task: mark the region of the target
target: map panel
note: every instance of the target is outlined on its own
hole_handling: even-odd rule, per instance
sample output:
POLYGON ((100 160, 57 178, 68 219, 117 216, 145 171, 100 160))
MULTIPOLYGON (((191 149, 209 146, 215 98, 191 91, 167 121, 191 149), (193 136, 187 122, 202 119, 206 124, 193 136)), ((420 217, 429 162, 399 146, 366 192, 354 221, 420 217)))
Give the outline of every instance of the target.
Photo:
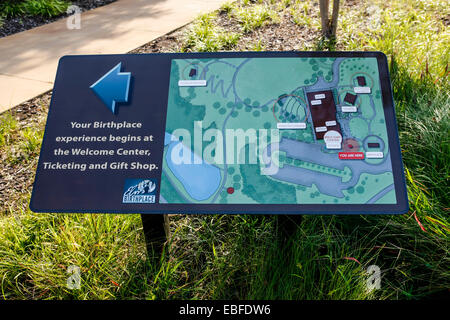
POLYGON ((269 204, 396 204, 396 197, 381 92, 377 58, 309 58, 285 57, 273 58, 174 59, 171 65, 162 172, 159 203, 269 204))

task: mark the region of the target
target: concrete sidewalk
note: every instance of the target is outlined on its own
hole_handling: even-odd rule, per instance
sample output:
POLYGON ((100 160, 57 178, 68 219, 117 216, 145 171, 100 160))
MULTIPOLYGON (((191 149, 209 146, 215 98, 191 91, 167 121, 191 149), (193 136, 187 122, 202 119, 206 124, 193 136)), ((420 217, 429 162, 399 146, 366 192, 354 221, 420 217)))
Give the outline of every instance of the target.
POLYGON ((117 2, 82 13, 81 18, 81 29, 68 30, 66 19, 62 19, 50 24, 9 36, 0 39, 0 113, 34 97, 52 89, 59 57, 70 54, 112 54, 125 53, 190 22, 199 14, 217 10, 225 0, 118 0, 117 2))

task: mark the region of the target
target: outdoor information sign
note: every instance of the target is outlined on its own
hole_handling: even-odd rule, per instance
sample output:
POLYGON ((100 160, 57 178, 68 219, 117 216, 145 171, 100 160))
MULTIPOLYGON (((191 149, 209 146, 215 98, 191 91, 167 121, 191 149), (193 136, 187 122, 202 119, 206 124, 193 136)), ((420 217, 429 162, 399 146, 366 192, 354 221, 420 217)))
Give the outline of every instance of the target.
POLYGON ((30 207, 38 212, 172 213, 266 213, 275 214, 404 213, 409 209, 386 56, 377 52, 243 52, 227 53, 65 56, 60 60, 46 126, 30 207))

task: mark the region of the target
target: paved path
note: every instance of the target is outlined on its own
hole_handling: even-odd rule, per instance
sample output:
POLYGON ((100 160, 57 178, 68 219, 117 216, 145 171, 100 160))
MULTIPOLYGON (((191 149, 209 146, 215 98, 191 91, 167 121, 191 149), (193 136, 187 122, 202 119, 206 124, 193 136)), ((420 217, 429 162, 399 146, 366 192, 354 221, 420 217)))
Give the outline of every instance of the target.
POLYGON ((81 29, 69 30, 65 19, 30 30, 6 37, 0 39, 0 113, 45 92, 52 89, 59 58, 64 55, 71 54, 112 54, 125 53, 190 22, 199 14, 216 10, 226 1, 223 0, 118 0, 117 2, 82 13, 81 18, 81 29))

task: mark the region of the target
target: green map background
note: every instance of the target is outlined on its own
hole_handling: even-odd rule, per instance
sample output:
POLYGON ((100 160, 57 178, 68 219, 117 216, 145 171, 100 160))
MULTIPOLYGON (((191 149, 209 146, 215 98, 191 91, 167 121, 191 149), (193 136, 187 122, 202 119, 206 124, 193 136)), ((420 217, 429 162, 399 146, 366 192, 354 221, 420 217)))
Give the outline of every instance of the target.
MULTIPOLYGON (((277 123, 274 113, 281 122, 302 121, 306 115, 306 109, 298 108, 293 118, 280 112, 282 107, 274 102, 281 96, 291 94, 306 99, 303 88, 317 83, 319 79, 329 83, 337 76, 332 67, 336 58, 229 58, 225 59, 172 59, 166 126, 166 133, 182 128, 188 130, 194 137, 194 121, 203 121, 203 132, 211 128, 220 129, 276 129, 277 123), (189 70, 193 67, 197 69, 199 75, 208 82, 206 87, 178 87, 178 80, 189 79, 189 70)), ((392 169, 389 162, 389 170, 378 174, 362 173, 354 185, 342 191, 342 198, 322 193, 314 183, 310 186, 283 181, 261 174, 260 164, 215 164, 220 169, 221 184, 209 198, 199 201, 189 196, 188 187, 179 181, 167 164, 167 145, 164 152, 163 171, 160 191, 162 202, 173 203, 222 203, 246 204, 257 203, 287 204, 366 203, 382 190, 393 185, 392 169), (229 187, 235 188, 233 194, 226 192, 229 187)), ((345 58, 339 64, 339 73, 338 86, 332 88, 336 103, 341 105, 346 92, 353 92, 357 75, 364 75, 373 92, 369 95, 359 95, 357 103, 359 111, 357 116, 338 112, 338 119, 348 122, 352 138, 361 141, 369 134, 379 136, 384 142, 383 154, 387 157, 389 148, 381 96, 377 62, 376 58, 345 58), (370 106, 370 98, 374 103, 370 106)), ((349 181, 353 174, 348 165, 342 170, 287 156, 285 152, 279 151, 280 168, 286 165, 314 171, 320 180, 320 174, 337 176, 344 182, 349 181)), ((312 144, 324 144, 323 141, 315 141, 312 125, 308 121, 306 130, 280 130, 281 139, 289 139, 312 144)), ((375 201, 375 203, 396 203, 394 188, 375 201)), ((342 161, 363 161, 376 165, 384 159, 340 160, 342 161)), ((183 141, 194 153, 193 145, 183 141)), ((207 147, 210 142, 203 142, 203 149, 207 147)))

